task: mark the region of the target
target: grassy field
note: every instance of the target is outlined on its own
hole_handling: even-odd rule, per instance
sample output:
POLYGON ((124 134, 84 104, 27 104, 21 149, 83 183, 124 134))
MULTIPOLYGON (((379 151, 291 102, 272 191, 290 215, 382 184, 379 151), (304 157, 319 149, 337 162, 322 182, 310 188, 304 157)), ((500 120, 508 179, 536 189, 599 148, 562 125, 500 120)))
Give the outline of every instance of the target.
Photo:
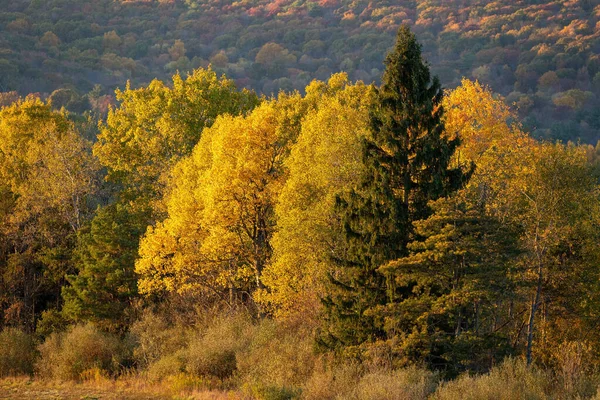
POLYGON ((30 400, 34 399, 45 400, 155 400, 164 399, 209 400, 240 400, 243 398, 232 392, 228 393, 213 391, 199 391, 179 390, 163 386, 149 384, 139 379, 112 381, 114 380, 100 380, 93 382, 80 383, 36 380, 26 377, 17 377, 15 378, 7 378, 0 380, 0 399, 25 399, 30 400))

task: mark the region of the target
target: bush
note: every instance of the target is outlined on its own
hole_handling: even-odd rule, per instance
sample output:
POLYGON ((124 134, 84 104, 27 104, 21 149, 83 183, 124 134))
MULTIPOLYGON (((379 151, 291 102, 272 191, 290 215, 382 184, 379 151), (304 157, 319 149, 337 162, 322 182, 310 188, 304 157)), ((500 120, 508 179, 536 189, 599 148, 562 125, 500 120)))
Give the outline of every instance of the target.
POLYGON ((148 368, 147 373, 149 380, 154 381, 161 381, 167 378, 178 375, 185 372, 185 357, 181 350, 171 355, 165 355, 151 363, 148 368))
POLYGON ((551 397, 547 394, 551 391, 551 375, 534 367, 528 368, 524 362, 520 360, 508 359, 501 365, 492 369, 488 374, 476 376, 463 375, 456 380, 442 384, 432 398, 439 400, 453 400, 457 399, 470 400, 481 400, 546 399, 551 397))
POLYGON ((15 328, 8 328, 0 332, 0 377, 11 376, 25 374, 32 374, 34 361, 35 349, 34 341, 31 336, 15 328))
POLYGON ((252 337, 253 327, 250 319, 242 315, 218 318, 209 322, 208 328, 191 340, 187 352, 187 371, 197 376, 211 376, 223 379, 230 378, 237 369, 237 354, 248 346, 252 337))
MULTIPOLYGON (((149 368, 158 368, 164 370, 167 363, 172 365, 177 357, 183 362, 181 352, 187 345, 187 340, 188 332, 182 327, 169 325, 164 318, 152 313, 146 312, 141 319, 133 324, 130 331, 131 338, 135 344, 133 355, 136 363, 140 369, 149 368), (163 357, 167 357, 165 361, 161 361, 163 357), (156 366, 155 363, 162 366, 156 366)), ((177 369, 176 373, 182 372, 177 369)))
POLYGON ((166 380, 171 391, 175 393, 199 391, 206 391, 211 389, 218 385, 209 378, 200 377, 184 373, 180 373, 173 375, 169 376, 166 380))
POLYGON ((328 368, 318 367, 303 388, 302 398, 306 400, 333 400, 340 399, 363 400, 381 400, 426 399, 436 390, 439 380, 438 374, 426 370, 413 367, 398 370, 378 369, 363 374, 364 366, 353 364, 340 364, 328 368))
POLYGON ((553 359, 557 361, 555 367, 557 378, 557 382, 560 386, 563 398, 589 398, 596 394, 599 383, 596 368, 593 359, 592 346, 587 343, 579 342, 571 342, 567 341, 562 343, 554 348, 553 355, 553 359))
POLYGON ((313 373, 303 387, 302 394, 302 398, 306 400, 330 400, 350 398, 351 394, 360 378, 360 367, 357 365, 347 364, 337 365, 338 366, 329 367, 322 365, 315 369, 313 373))
POLYGON ((252 388, 253 398, 261 400, 291 400, 300 398, 301 389, 295 388, 272 386, 257 385, 252 388))
POLYGON ((317 359, 313 350, 313 336, 310 331, 286 329, 284 325, 265 319, 257 328, 250 344, 246 350, 238 354, 238 368, 243 390, 248 394, 258 399, 286 399, 299 397, 302 387, 312 374, 317 359))
POLYGON ((64 333, 52 333, 39 348, 41 356, 36 368, 40 376, 50 378, 65 380, 81 380, 88 370, 100 371, 104 374, 111 375, 116 373, 125 357, 125 348, 116 337, 100 332, 92 324, 74 326, 64 333))
POLYGON ((436 390, 438 380, 438 375, 427 370, 414 367, 407 368, 393 371, 379 371, 368 373, 361 378, 352 397, 357 400, 398 400, 409 399, 414 400, 425 399, 436 390))

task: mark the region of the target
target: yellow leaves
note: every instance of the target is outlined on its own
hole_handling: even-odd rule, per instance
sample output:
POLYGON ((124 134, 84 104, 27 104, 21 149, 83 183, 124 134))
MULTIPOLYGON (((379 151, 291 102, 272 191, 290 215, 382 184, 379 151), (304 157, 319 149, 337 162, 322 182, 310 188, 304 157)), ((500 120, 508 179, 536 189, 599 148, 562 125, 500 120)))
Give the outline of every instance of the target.
POLYGON ((108 179, 119 182, 125 186, 125 190, 136 193, 136 197, 153 202, 154 209, 162 212, 161 200, 170 169, 183 157, 189 155, 199 139, 202 129, 213 124, 217 116, 223 113, 237 115, 253 108, 259 102, 255 94, 246 91, 238 92, 231 80, 220 78, 211 70, 198 69, 184 79, 179 75, 173 76, 173 88, 168 88, 162 81, 154 80, 146 87, 132 90, 128 85, 125 91, 116 91, 120 104, 118 108, 109 111, 106 123, 100 125, 100 133, 93 152, 108 169, 108 179))
POLYGON ((502 98, 494 98, 490 90, 475 82, 464 79, 461 86, 451 92, 444 98, 446 132, 452 137, 459 135, 462 142, 459 154, 467 160, 476 162, 485 152, 493 146, 498 147, 509 147, 513 144, 514 140, 525 136, 512 121, 516 120, 515 116, 505 104, 502 98))
POLYGON ((512 121, 516 120, 514 114, 503 104, 501 99, 494 99, 490 92, 476 83, 464 80, 462 85, 445 99, 446 125, 451 135, 459 135, 462 141, 457 157, 462 157, 458 162, 474 161, 478 166, 464 193, 477 203, 485 205, 487 212, 518 228, 521 233, 520 244, 525 252, 522 260, 525 267, 522 279, 538 279, 541 267, 550 281, 558 276, 552 265, 557 262, 568 263, 564 248, 574 251, 580 246, 584 248, 590 244, 583 244, 595 237, 600 215, 598 196, 598 185, 587 156, 588 149, 582 146, 544 143, 536 142, 521 131, 512 121), (553 254, 563 254, 565 258, 560 262, 553 254))
POLYGON ((372 88, 363 84, 350 85, 345 74, 333 75, 328 83, 314 82, 309 85, 306 96, 281 94, 277 100, 267 101, 246 116, 220 115, 210 128, 205 129, 200 140, 189 157, 184 157, 171 171, 165 199, 168 217, 142 238, 137 270, 141 274, 140 291, 148 293, 159 290, 199 293, 221 292, 228 289, 251 291, 265 283, 271 291, 259 291, 256 297, 261 303, 287 312, 300 303, 313 305, 329 262, 331 250, 336 247, 339 224, 333 212, 335 194, 356 182, 362 171, 361 138, 367 135, 368 106, 374 94, 372 88), (277 259, 271 259, 274 250, 277 259))
MULTIPOLYGON (((272 104, 266 104, 259 107, 246 118, 235 118, 228 116, 220 117, 212 130, 207 131, 206 134, 212 136, 212 150, 213 162, 206 179, 211 183, 212 194, 211 199, 219 204, 210 204, 219 209, 230 206, 236 208, 242 207, 238 203, 251 203, 255 207, 266 206, 272 194, 277 188, 273 186, 279 176, 283 146, 278 142, 275 110, 272 104)), ((232 210, 236 216, 245 210, 232 210)), ((218 214, 225 214, 221 210, 218 214)))
POLYGON ((361 147, 361 139, 367 135, 368 107, 373 95, 372 89, 362 84, 350 85, 345 74, 333 75, 327 84, 315 81, 307 87, 307 98, 315 101, 302 123, 302 130, 285 164, 290 173, 279 195, 276 209, 277 230, 273 238, 274 258, 263 274, 263 280, 271 291, 258 293, 257 297, 260 302, 271 307, 278 316, 287 316, 292 313, 305 312, 315 313, 318 308, 318 298, 325 275, 330 266, 330 260, 339 245, 338 239, 340 223, 334 213, 335 195, 347 189, 357 182, 363 169, 361 147))
POLYGON ((444 100, 446 132, 452 137, 459 136, 462 142, 455 155, 455 164, 467 166, 473 161, 476 165, 476 169, 466 190, 479 191, 480 201, 499 212, 504 212, 508 199, 517 195, 507 190, 507 182, 512 181, 525 170, 530 163, 528 160, 532 151, 536 146, 534 140, 524 133, 516 122, 517 118, 500 97, 496 98, 489 89, 477 83, 464 79, 460 87, 448 94, 444 100))
MULTIPOLYGON (((89 143, 82 139, 72 124, 64 114, 52 111, 51 107, 33 96, 0 110, 0 186, 6 187, 16 198, 15 208, 10 214, 10 222, 17 231, 20 225, 31 218, 50 218, 53 213, 58 216, 61 223, 68 224, 74 232, 80 227, 86 210, 86 199, 96 188, 95 181, 98 168, 89 151, 89 143)), ((4 227, 8 229, 8 221, 4 221, 4 227)))
POLYGON ((279 134, 280 110, 275 102, 265 102, 246 117, 220 116, 211 128, 205 129, 191 156, 185 158, 174 167, 167 198, 168 218, 154 229, 149 231, 141 242, 140 257, 135 267, 142 276, 140 291, 147 293, 158 290, 203 293, 209 288, 214 291, 236 288, 247 290, 258 279, 269 254, 268 242, 274 225, 273 212, 273 201, 277 196, 280 186, 282 162, 287 143, 279 134))

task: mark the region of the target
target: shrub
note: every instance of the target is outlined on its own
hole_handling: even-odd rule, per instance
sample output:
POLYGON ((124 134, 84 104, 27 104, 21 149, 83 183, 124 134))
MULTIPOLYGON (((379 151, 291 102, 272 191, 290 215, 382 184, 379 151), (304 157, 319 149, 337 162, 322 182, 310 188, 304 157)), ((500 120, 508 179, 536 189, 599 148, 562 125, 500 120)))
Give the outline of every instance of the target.
MULTIPOLYGON (((148 312, 146 312, 141 319, 133 324, 130 331, 131 338, 135 344, 133 354, 135 362, 140 369, 148 368, 152 369, 152 365, 157 364, 162 366, 155 366, 154 368, 164 369, 167 364, 173 365, 175 358, 182 359, 181 350, 186 347, 188 334, 187 330, 182 327, 169 325, 165 320, 158 315, 148 312), (167 357, 165 361, 161 361, 163 357, 167 357), (179 352, 177 357, 173 356, 179 352)), ((176 370, 177 373, 182 371, 176 370)))
POLYGON ((38 373, 43 377, 65 380, 80 380, 86 371, 91 370, 100 371, 109 375, 116 373, 125 356, 125 349, 117 338, 111 335, 100 332, 91 324, 74 326, 64 333, 52 333, 39 348, 41 357, 36 366, 38 373))
POLYGON ((0 377, 24 374, 32 374, 34 361, 35 349, 34 342, 31 336, 15 328, 7 328, 0 333, 0 377))
POLYGON ((253 327, 250 319, 242 315, 218 318, 210 321, 206 329, 191 340, 187 352, 187 371, 198 376, 212 376, 222 379, 230 378, 237 369, 237 354, 249 345, 253 331, 253 327))
POLYGON ((438 375, 427 370, 414 367, 407 368, 393 371, 387 371, 383 370, 369 373, 363 376, 358 383, 353 396, 350 397, 357 400, 398 400, 409 399, 414 400, 425 399, 436 390, 438 380, 438 375))
POLYGON ((282 387, 276 386, 271 386, 257 385, 252 387, 252 393, 254 398, 261 400, 291 400, 300 398, 301 389, 297 388, 282 387))
POLYGON ((148 368, 147 373, 149 380, 154 381, 160 381, 166 378, 178 375, 185 372, 185 357, 181 350, 171 355, 165 355, 151 363, 148 368))
POLYGON ((302 330, 292 330, 274 321, 264 320, 257 328, 250 344, 246 350, 238 354, 238 368, 243 390, 248 394, 258 399, 283 399, 299 397, 302 387, 311 375, 317 359, 313 351, 313 337, 310 331, 302 330))
POLYGON ((562 391, 562 397, 567 398, 589 398, 596 394, 599 382, 595 365, 592 356, 592 346, 587 343, 574 341, 568 341, 554 347, 553 358, 557 362, 555 368, 558 382, 562 391))
POLYGON ((476 376, 463 375, 456 380, 442 384, 434 394, 433 399, 442 400, 453 400, 457 399, 468 400, 482 400, 545 399, 549 398, 548 394, 551 389, 551 375, 534 367, 528 368, 524 362, 520 360, 508 359, 501 365, 492 369, 488 374, 476 376))
POLYGON ((206 391, 218 385, 214 382, 213 382, 208 378, 200 377, 192 375, 185 373, 180 373, 168 377, 167 382, 171 391, 175 393, 185 392, 200 391, 206 391))
POLYGON ((356 385, 360 378, 360 366, 352 364, 343 364, 330 367, 322 365, 315 369, 313 373, 303 387, 302 394, 302 398, 306 400, 327 400, 344 399, 349 398, 356 385))

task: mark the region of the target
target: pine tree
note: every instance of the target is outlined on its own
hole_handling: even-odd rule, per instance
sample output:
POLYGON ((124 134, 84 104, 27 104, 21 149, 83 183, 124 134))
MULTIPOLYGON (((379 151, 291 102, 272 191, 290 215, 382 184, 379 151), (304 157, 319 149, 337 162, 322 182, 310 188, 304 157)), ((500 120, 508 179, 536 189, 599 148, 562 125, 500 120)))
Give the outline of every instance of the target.
POLYGON ((516 233, 512 227, 485 213, 485 205, 472 198, 461 196, 453 196, 430 203, 434 212, 429 218, 413 222, 417 239, 408 244, 408 256, 394 260, 378 269, 399 287, 411 288, 400 298, 395 298, 379 310, 379 315, 385 315, 386 332, 404 332, 402 340, 394 340, 390 347, 392 352, 401 363, 424 362, 433 368, 444 370, 450 377, 466 370, 483 372, 512 351, 508 330, 509 321, 502 318, 510 312, 502 313, 497 311, 508 309, 514 287, 509 277, 509 271, 519 253, 516 233))
POLYGON ((137 255, 138 241, 149 222, 144 218, 148 213, 135 212, 129 207, 118 202, 100 209, 88 227, 79 234, 77 254, 78 274, 66 276, 71 286, 63 286, 62 295, 64 300, 63 313, 67 318, 76 321, 92 321, 108 331, 120 331, 131 321, 131 305, 137 298, 137 277, 133 269, 134 261, 137 255))
POLYGON ((336 208, 343 221, 346 252, 344 258, 335 260, 339 268, 332 272, 330 290, 324 300, 326 329, 318 341, 330 348, 343 348, 352 354, 362 343, 370 343, 386 337, 383 320, 376 310, 388 302, 389 292, 385 276, 377 271, 380 266, 390 261, 406 255, 406 247, 412 235, 412 222, 427 217, 430 213, 428 201, 437 199, 459 189, 467 178, 460 169, 449 169, 451 157, 459 143, 458 139, 449 140, 444 135, 441 103, 443 94, 438 78, 431 78, 428 66, 422 59, 420 46, 407 26, 402 26, 399 30, 395 47, 386 59, 386 67, 374 106, 370 113, 370 128, 372 137, 364 140, 363 160, 366 171, 359 185, 348 193, 338 196, 336 208))

